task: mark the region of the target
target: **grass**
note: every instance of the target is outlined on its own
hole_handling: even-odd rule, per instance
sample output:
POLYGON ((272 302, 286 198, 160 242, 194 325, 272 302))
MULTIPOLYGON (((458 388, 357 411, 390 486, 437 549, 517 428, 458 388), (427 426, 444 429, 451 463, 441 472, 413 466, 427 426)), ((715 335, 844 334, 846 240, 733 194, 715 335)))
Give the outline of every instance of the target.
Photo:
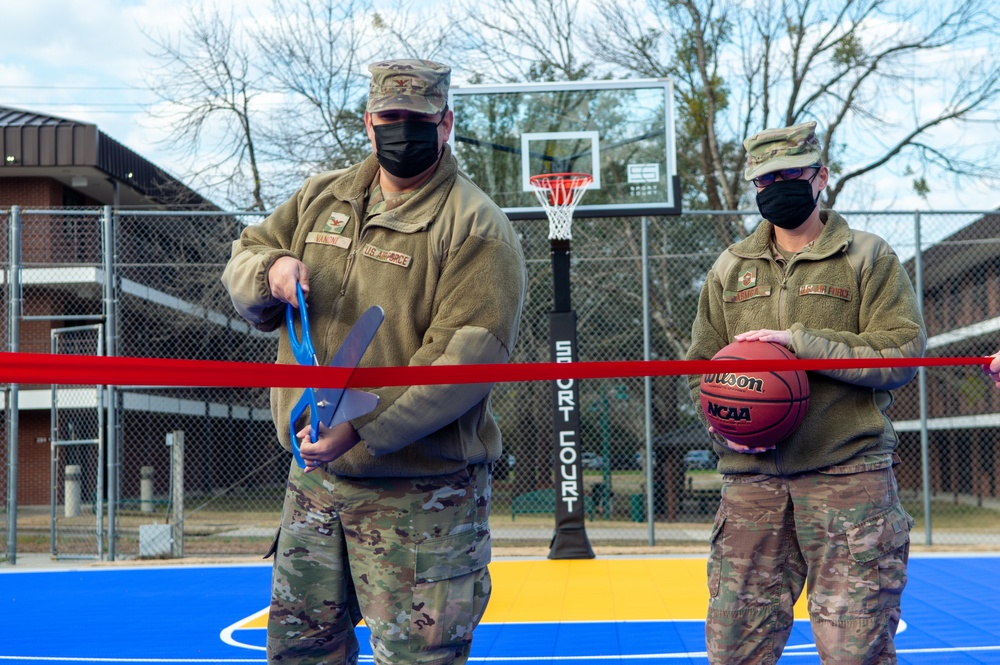
MULTIPOLYGON (((243 497, 214 497, 186 498, 184 556, 210 555, 221 556, 262 555, 268 548, 280 516, 280 495, 271 492, 243 497), (235 536, 228 532, 255 526, 265 531, 245 536, 235 536)), ((931 502, 932 525, 936 543, 952 540, 957 533, 966 546, 995 545, 1000 535, 1000 500, 984 500, 981 506, 975 496, 939 494, 931 502)), ((615 470, 612 475, 612 488, 615 494, 611 519, 606 520, 598 514, 586 526, 613 529, 597 544, 629 546, 645 543, 645 536, 639 541, 614 535, 614 529, 633 529, 644 525, 631 520, 631 495, 645 495, 645 473, 641 470, 615 470)), ((514 523, 510 521, 510 502, 522 490, 512 477, 494 484, 493 524, 499 526, 525 528, 525 534, 512 534, 494 542, 497 547, 516 547, 521 544, 539 545, 530 532, 553 527, 553 515, 519 515, 514 523)), ((153 513, 144 513, 135 505, 126 504, 119 509, 119 553, 126 558, 138 554, 138 527, 144 524, 167 523, 168 511, 160 509, 153 513)), ((50 512, 46 509, 27 513, 18 513, 17 552, 34 553, 49 552, 50 512)), ((657 520, 658 529, 703 529, 714 511, 682 512, 681 521, 669 523, 657 520)), ((685 474, 690 486, 696 489, 714 489, 721 486, 721 477, 713 470, 695 470, 685 474)), ((914 541, 918 541, 925 528, 923 501, 918 494, 904 495, 904 507, 916 520, 914 541)), ((57 523, 72 530, 95 523, 93 514, 68 520, 57 513, 57 523)), ((583 481, 588 489, 595 483, 604 482, 602 470, 587 470, 583 481)))

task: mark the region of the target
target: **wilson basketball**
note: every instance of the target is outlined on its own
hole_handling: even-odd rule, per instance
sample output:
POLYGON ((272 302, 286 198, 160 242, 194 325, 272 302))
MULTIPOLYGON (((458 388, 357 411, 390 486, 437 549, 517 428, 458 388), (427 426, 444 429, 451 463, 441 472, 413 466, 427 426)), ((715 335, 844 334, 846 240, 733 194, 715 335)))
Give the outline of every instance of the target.
MULTIPOLYGON (((702 376, 700 391, 701 406, 709 422, 718 434, 733 442, 753 447, 775 447, 780 440, 788 436, 801 424, 808 406, 810 391, 806 372, 797 370, 742 372, 729 372, 721 370, 717 373, 707 373, 702 376)), ((777 360, 792 359, 796 356, 783 346, 769 342, 749 341, 732 343, 723 348, 714 356, 712 360, 777 360)))

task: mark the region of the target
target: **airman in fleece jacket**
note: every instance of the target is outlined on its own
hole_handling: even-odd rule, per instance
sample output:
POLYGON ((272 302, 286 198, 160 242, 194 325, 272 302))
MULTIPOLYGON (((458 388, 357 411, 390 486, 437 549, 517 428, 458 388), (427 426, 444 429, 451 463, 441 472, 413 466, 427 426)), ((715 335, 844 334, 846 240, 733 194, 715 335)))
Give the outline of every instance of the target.
MULTIPOLYGON (((731 246, 714 264, 702 293, 692 335, 694 342, 687 357, 693 360, 710 359, 739 333, 760 329, 791 330, 790 350, 803 359, 843 359, 921 357, 925 346, 925 334, 911 282, 890 245, 876 235, 850 228, 844 219, 832 210, 820 212, 825 228, 810 248, 795 254, 783 270, 784 259, 772 247, 773 224, 763 220, 751 236, 731 246)), ((896 444, 894 429, 884 413, 891 402, 890 391, 907 383, 917 373, 915 368, 817 370, 809 373, 810 399, 804 423, 772 450, 749 456, 716 443, 720 473, 787 475, 834 466, 855 458, 868 458, 885 466, 896 444)), ((688 381, 696 404, 701 376, 691 376, 688 381)))
MULTIPOLYGON (((364 223, 366 198, 380 166, 374 156, 349 168, 314 176, 260 225, 247 227, 234 245, 222 279, 238 312, 262 332, 282 327, 277 362, 295 364, 284 322, 285 304, 272 297, 267 280, 268 270, 280 256, 293 256, 303 261, 310 269, 309 317, 319 364, 328 364, 353 323, 370 306, 381 305, 386 317, 360 366, 417 366, 506 362, 515 343, 526 281, 523 255, 519 240, 505 214, 460 171, 448 145, 432 178, 409 201, 364 223)), ((501 455, 500 433, 489 404, 490 382, 472 385, 390 387, 373 390, 381 399, 376 411, 352 421, 363 442, 326 466, 328 471, 348 477, 414 477, 452 473, 471 464, 496 461, 501 455)), ((302 393, 299 389, 276 388, 271 393, 272 412, 281 444, 290 449, 288 415, 302 393)))

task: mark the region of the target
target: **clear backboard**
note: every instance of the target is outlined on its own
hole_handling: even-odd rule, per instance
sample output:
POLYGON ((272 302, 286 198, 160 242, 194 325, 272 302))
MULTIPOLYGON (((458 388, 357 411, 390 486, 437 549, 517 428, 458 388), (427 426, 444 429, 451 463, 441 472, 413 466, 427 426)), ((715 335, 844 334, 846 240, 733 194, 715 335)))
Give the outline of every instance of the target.
POLYGON ((575 212, 576 217, 680 213, 679 181, 676 174, 672 85, 668 79, 452 86, 449 103, 456 117, 451 141, 462 169, 514 219, 545 219, 545 212, 539 205, 528 178, 541 173, 577 172, 591 175, 593 179, 575 212))

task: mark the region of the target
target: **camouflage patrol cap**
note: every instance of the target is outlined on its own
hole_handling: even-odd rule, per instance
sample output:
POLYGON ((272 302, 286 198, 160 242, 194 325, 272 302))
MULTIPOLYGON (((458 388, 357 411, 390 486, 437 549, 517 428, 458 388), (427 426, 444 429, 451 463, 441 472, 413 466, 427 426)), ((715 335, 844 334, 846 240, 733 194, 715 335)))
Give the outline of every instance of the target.
POLYGON ((392 110, 404 110, 428 114, 436 114, 443 110, 446 105, 449 91, 451 67, 433 61, 414 59, 401 59, 377 62, 368 66, 371 73, 370 93, 367 109, 370 113, 392 110))
POLYGON ((747 152, 744 176, 747 181, 766 173, 770 173, 789 168, 802 168, 822 163, 819 143, 815 133, 816 123, 811 121, 784 128, 764 130, 744 140, 744 146, 747 152))

